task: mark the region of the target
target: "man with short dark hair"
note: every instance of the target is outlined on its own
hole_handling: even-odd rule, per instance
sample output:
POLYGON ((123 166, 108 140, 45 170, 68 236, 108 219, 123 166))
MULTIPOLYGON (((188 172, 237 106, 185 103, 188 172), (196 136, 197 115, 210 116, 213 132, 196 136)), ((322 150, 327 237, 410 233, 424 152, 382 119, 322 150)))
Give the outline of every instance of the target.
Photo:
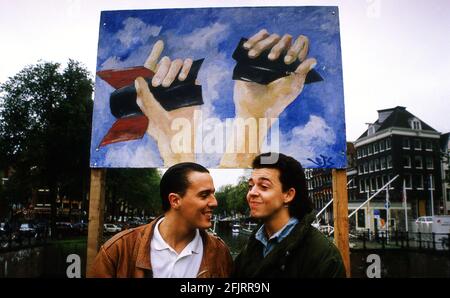
POLYGON ((232 270, 232 259, 228 248, 220 238, 207 233, 205 229, 210 228, 213 209, 217 207, 217 201, 214 195, 215 190, 212 178, 207 169, 200 165, 189 162, 174 165, 165 172, 160 183, 160 192, 164 214, 148 224, 119 233, 109 240, 101 247, 88 276, 93 277, 174 277, 178 278, 211 277, 228 277, 232 270))
POLYGON ((340 253, 335 246, 327 238, 311 225, 315 218, 311 202, 308 196, 306 180, 301 164, 293 158, 280 153, 275 163, 264 163, 264 158, 272 157, 274 153, 265 153, 256 157, 253 162, 253 171, 249 181, 249 187, 247 199, 252 217, 262 221, 262 225, 251 235, 247 244, 235 260, 234 277, 248 277, 265 278, 278 277, 294 278, 301 277, 345 277, 345 271, 340 253))

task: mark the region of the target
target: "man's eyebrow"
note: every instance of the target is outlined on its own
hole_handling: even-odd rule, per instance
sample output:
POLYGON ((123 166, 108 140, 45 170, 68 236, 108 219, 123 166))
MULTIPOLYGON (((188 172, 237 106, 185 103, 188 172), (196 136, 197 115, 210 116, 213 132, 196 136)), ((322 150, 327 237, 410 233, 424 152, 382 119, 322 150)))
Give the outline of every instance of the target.
POLYGON ((272 182, 269 178, 263 177, 259 177, 258 180, 261 181, 268 181, 266 182, 272 183, 272 182))
POLYGON ((211 189, 207 189, 203 190, 198 193, 200 195, 206 194, 215 193, 215 189, 213 188, 211 189))
MULTIPOLYGON (((270 183, 272 183, 272 182, 269 178, 263 177, 259 177, 255 179, 258 181, 266 181, 270 183)), ((248 182, 254 182, 254 180, 252 177, 248 179, 248 182)))

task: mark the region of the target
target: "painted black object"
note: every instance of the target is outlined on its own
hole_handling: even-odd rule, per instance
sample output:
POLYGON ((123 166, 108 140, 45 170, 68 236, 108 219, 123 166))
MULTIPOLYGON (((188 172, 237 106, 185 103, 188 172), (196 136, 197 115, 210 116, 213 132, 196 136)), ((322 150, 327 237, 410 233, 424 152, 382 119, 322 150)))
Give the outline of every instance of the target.
MULTIPOLYGON (((284 63, 284 57, 287 52, 282 53, 278 59, 273 61, 268 59, 270 49, 265 50, 257 58, 248 58, 248 50, 243 47, 243 45, 248 39, 242 37, 232 56, 237 62, 237 63, 233 71, 233 80, 239 80, 259 83, 265 85, 280 78, 287 76, 294 72, 300 64, 300 61, 297 59, 292 63, 288 65, 284 63)), ((305 84, 307 84, 324 80, 317 71, 313 69, 306 75, 305 84)))
MULTIPOLYGON (((159 86, 154 88, 151 83, 152 78, 145 78, 150 90, 156 99, 165 110, 169 111, 184 107, 203 104, 202 91, 201 86, 194 84, 204 59, 200 59, 193 62, 189 73, 187 77, 184 81, 179 81, 178 78, 168 87, 159 86)), ((114 117, 121 118, 126 116, 142 114, 142 112, 136 102, 136 90, 134 84, 115 90, 110 97, 110 109, 114 117)))

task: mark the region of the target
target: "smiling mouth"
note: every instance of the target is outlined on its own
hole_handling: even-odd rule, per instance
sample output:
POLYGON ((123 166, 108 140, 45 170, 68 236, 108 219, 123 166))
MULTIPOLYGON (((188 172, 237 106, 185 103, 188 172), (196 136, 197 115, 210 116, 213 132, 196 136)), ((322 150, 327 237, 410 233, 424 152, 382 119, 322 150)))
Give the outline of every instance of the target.
POLYGON ((210 220, 212 219, 213 213, 212 211, 205 211, 207 212, 202 212, 203 216, 204 215, 210 220))
POLYGON ((260 205, 262 204, 258 202, 249 202, 250 208, 255 208, 259 206, 260 205))

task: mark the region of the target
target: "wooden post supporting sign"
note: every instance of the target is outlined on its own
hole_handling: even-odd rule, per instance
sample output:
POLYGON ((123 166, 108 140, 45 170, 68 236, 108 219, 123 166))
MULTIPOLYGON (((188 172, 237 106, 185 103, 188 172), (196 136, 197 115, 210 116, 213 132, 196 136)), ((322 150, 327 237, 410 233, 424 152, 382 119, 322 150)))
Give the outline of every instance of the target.
POLYGON ((332 172, 333 200, 334 233, 336 245, 340 252, 345 266, 347 278, 351 276, 349 241, 349 232, 348 209, 347 182, 346 169, 333 169, 332 172))
POLYGON ((97 254, 101 244, 103 235, 103 223, 105 200, 105 183, 106 169, 91 169, 90 191, 89 202, 89 217, 88 234, 87 251, 86 276, 89 277, 88 274, 90 268, 97 254))

